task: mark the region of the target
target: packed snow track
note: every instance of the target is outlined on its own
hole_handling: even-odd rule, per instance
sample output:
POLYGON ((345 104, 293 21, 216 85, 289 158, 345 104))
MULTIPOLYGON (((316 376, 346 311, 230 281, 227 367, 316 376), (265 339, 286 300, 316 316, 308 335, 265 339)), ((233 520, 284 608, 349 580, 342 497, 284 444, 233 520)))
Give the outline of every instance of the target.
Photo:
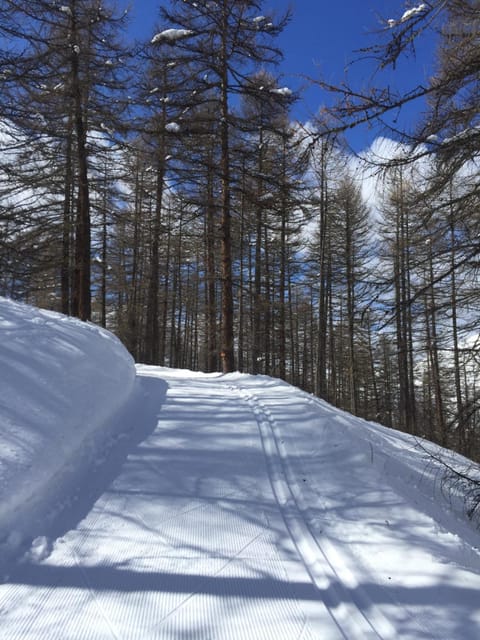
MULTIPOLYGON (((386 479, 388 436, 384 436, 384 449, 372 447, 380 436, 365 426, 367 444, 359 445, 350 434, 345 415, 279 381, 263 377, 195 373, 141 366, 136 369, 144 394, 136 415, 144 421, 147 403, 156 423, 144 439, 131 445, 121 465, 102 480, 104 486, 78 521, 56 538, 38 538, 0 586, 0 636, 2 640, 294 640, 428 639, 475 640, 480 630, 479 590, 480 564, 478 553, 447 523, 434 522, 427 498, 415 508, 386 479), (340 465, 348 455, 349 475, 340 465), (463 544, 457 558, 447 554, 463 544)), ((392 478, 404 472, 395 467, 392 478)))

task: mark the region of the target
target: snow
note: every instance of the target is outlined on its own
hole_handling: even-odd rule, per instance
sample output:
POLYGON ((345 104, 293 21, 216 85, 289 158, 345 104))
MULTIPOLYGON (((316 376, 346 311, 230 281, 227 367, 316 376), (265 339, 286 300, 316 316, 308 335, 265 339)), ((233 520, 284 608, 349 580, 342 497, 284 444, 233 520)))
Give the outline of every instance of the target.
POLYGON ((446 145, 460 141, 464 140, 468 140, 479 135, 480 133, 480 126, 473 126, 463 130, 452 136, 444 138, 443 142, 442 144, 446 145))
POLYGON ((443 467, 429 452, 461 469, 471 464, 460 456, 393 430, 355 418, 281 381, 264 376, 210 374, 136 365, 114 335, 91 325, 0 298, 0 487, 0 518, 3 582, 0 586, 0 624, 2 638, 10 640, 77 640, 210 638, 223 640, 446 639, 477 640, 480 635, 480 533, 465 515, 461 490, 445 483, 443 467))
MULTIPOLYGON (((73 474, 80 449, 95 445, 99 432, 130 397, 135 383, 135 369, 131 357, 113 335, 94 326, 72 320, 48 311, 41 311, 0 297, 0 453, 0 551, 6 554, 29 534, 36 518, 45 518, 44 512, 39 516, 36 509, 49 499, 45 494, 55 489, 55 485, 68 472, 73 474)), ((47 504, 48 511, 56 512, 52 504, 47 504)))
POLYGON ((400 20, 402 22, 406 22, 406 21, 427 10, 427 8, 426 4, 422 3, 416 7, 412 7, 412 8, 405 11, 400 20))
POLYGON ((183 39, 190 36, 194 34, 193 30, 183 29, 177 29, 171 28, 158 33, 151 39, 151 44, 157 44, 163 42, 171 43, 172 44, 179 40, 183 39))
POLYGON ((172 133, 176 133, 180 132, 180 126, 178 123, 174 122, 170 122, 165 125, 165 130, 168 132, 172 133))
POLYGON ((289 87, 282 87, 280 88, 275 88, 270 90, 270 92, 279 95, 286 97, 287 97, 291 96, 293 92, 292 91, 289 87))
POLYGON ((388 19, 387 23, 390 28, 392 28, 400 24, 402 24, 423 13, 427 11, 428 7, 424 2, 419 5, 411 8, 405 11, 402 16, 398 21, 394 19, 388 19))

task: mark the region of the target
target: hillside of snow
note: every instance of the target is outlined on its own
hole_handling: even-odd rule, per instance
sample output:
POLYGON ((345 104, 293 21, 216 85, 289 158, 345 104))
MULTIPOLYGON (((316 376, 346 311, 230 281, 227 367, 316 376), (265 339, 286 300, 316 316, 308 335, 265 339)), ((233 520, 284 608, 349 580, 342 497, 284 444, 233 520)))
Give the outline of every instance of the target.
POLYGON ((104 447, 108 432, 116 415, 127 403, 133 391, 135 382, 135 367, 132 358, 118 340, 110 333, 90 324, 0 298, 0 546, 6 554, 6 547, 17 547, 41 524, 45 526, 45 518, 54 518, 60 506, 51 499, 63 489, 63 485, 79 471, 96 449, 104 447))
POLYGON ((281 381, 264 376, 207 374, 134 364, 125 349, 113 335, 97 327, 0 298, 0 578, 0 627, 2 640, 191 640, 396 640, 477 640, 480 636, 480 532, 465 514, 463 488, 447 480, 441 458, 456 468, 479 475, 479 469, 460 456, 398 432, 355 418, 281 381))

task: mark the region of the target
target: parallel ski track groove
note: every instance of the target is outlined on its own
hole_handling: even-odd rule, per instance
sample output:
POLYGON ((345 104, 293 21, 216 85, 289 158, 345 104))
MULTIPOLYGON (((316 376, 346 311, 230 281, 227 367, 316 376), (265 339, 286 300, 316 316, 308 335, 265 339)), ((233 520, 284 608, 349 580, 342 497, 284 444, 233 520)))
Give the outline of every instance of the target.
POLYGON ((296 483, 289 468, 286 454, 278 441, 275 422, 268 410, 255 395, 238 385, 231 386, 249 406, 257 422, 266 459, 268 473, 275 498, 291 538, 312 581, 319 591, 319 598, 323 598, 326 608, 342 634, 348 640, 393 640, 396 636, 395 630, 382 613, 376 610, 366 594, 357 586, 355 593, 345 584, 325 550, 312 531, 292 487, 296 483), (371 612, 364 612, 368 607, 371 612))
MULTIPOLYGON (((387 601, 404 610, 405 614, 426 639, 431 637, 431 632, 429 628, 415 617, 412 614, 409 610, 405 608, 399 600, 383 589, 384 594, 387 601)), ((296 388, 296 393, 300 395, 306 399, 307 403, 316 407, 321 411, 325 411, 325 401, 308 392, 296 388)), ((362 423, 362 427, 371 434, 377 434, 376 430, 365 420, 358 418, 362 423)), ((341 421, 348 423, 346 417, 351 417, 351 415, 336 408, 337 415, 344 413, 345 417, 341 416, 341 421)), ((371 604, 370 600, 366 594, 363 594, 364 601, 371 604)), ((274 433, 276 428, 274 419, 272 422, 272 426, 274 433)), ((287 472, 289 468, 288 460, 286 460, 287 472)), ((379 611, 377 615, 383 616, 379 611)), ((283 445, 279 445, 280 451, 283 445)), ((395 631, 393 631, 395 638, 396 636, 395 631)))

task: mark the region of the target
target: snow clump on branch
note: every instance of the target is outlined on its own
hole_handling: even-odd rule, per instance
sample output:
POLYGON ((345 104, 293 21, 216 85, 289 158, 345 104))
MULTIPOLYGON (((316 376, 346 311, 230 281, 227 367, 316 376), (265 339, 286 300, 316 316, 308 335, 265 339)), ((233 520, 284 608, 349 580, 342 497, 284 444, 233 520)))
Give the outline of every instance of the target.
POLYGON ((180 131, 180 127, 178 123, 174 122, 171 122, 166 124, 165 129, 168 132, 173 133, 177 133, 180 131))
POLYGON ((163 42, 174 43, 178 40, 188 37, 194 34, 193 30, 183 29, 175 29, 171 28, 173 29, 168 29, 156 34, 151 40, 151 44, 155 44, 163 42))
POLYGON ((416 7, 406 10, 400 19, 401 20, 388 19, 387 23, 390 28, 392 28, 398 25, 406 22, 417 15, 426 11, 428 6, 424 3, 422 3, 416 7))
POLYGON ((290 88, 286 87, 283 87, 279 88, 275 88, 270 90, 270 92, 281 96, 287 97, 291 96, 293 92, 290 88))

